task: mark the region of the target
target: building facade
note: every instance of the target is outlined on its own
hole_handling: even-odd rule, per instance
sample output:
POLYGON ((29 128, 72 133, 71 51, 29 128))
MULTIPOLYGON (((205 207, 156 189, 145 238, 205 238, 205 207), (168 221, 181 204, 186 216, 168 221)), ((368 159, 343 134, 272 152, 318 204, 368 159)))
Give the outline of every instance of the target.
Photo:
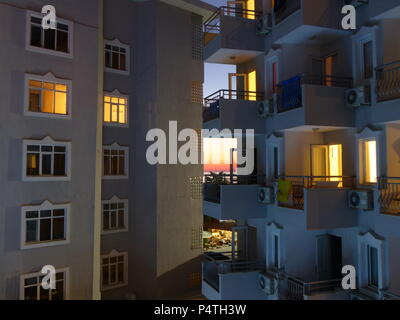
POLYGON ((0 76, 2 99, 0 106, 1 182, 0 209, 0 299, 131 299, 173 297, 193 289, 200 278, 200 262, 201 246, 193 245, 202 226, 201 200, 191 195, 191 182, 202 173, 199 165, 150 165, 146 160, 146 149, 152 143, 146 141, 147 132, 154 128, 168 130, 170 121, 177 121, 181 128, 201 129, 201 100, 193 96, 193 86, 201 87, 203 80, 201 29, 204 15, 212 13, 212 7, 197 1, 151 1, 139 2, 127 0, 47 1, 0 1, 0 76), (53 5, 56 10, 56 29, 43 29, 41 8, 46 5, 53 5), (43 266, 55 266, 56 289, 42 290, 43 266))
POLYGON ((231 254, 206 253, 203 260, 202 292, 209 299, 317 300, 332 299, 399 299, 400 280, 398 252, 400 245, 398 196, 399 192, 398 168, 400 116, 398 74, 399 47, 393 39, 400 20, 398 1, 345 1, 355 6, 357 26, 356 30, 343 30, 342 25, 344 1, 256 1, 249 0, 221 8, 205 22, 205 62, 237 65, 237 73, 229 75, 231 83, 220 85, 222 90, 206 98, 203 128, 255 129, 256 173, 245 179, 232 172, 226 174, 223 180, 208 181, 205 190, 203 214, 221 220, 236 220, 231 254), (342 289, 343 266, 350 266, 356 276, 356 290, 342 289))

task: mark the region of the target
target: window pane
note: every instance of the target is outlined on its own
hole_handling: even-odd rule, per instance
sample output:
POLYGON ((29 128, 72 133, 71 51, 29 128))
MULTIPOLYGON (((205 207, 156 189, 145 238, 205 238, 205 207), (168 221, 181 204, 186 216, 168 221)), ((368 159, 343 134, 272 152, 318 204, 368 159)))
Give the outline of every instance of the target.
POLYGON ((42 285, 41 287, 40 285, 40 300, 50 300, 50 291, 48 290, 43 289, 42 285))
POLYGON ((68 32, 66 32, 58 30, 57 33, 57 51, 68 53, 68 32))
POLYGON ((54 99, 55 99, 54 95, 54 91, 44 90, 43 91, 43 97, 42 108, 42 112, 49 113, 53 113, 54 111, 54 99))
POLYGON ((118 122, 118 105, 113 104, 112 107, 112 122, 118 122))
POLYGON ((39 156, 38 154, 34 154, 28 153, 27 158, 27 176, 38 176, 39 174, 39 156))
POLYGON ((109 222, 109 212, 107 211, 108 212, 104 212, 103 215, 103 228, 104 230, 108 230, 110 229, 109 222))
POLYGON ((54 175, 57 176, 66 176, 66 158, 65 154, 54 154, 54 175))
POLYGON ((118 266, 118 282, 124 282, 124 265, 123 263, 119 263, 118 266))
POLYGON ((103 165, 104 175, 110 175, 110 157, 105 155, 103 157, 103 165))
POLYGON ((120 156, 119 159, 119 173, 120 175, 124 175, 125 173, 125 158, 124 156, 120 156))
POLYGON ((42 46, 41 41, 42 34, 42 30, 41 26, 36 25, 32 25, 31 28, 31 43, 30 41, 31 46, 40 47, 42 46))
POLYGON ((106 51, 105 54, 105 65, 107 68, 111 68, 111 53, 108 51, 106 51))
POLYGON ((110 227, 111 229, 115 229, 117 225, 116 219, 117 219, 116 213, 114 211, 111 215, 111 223, 110 227))
POLYGON ((51 219, 41 219, 40 222, 40 241, 50 241, 51 239, 51 219))
POLYGON ((55 113, 58 114, 67 114, 67 93, 63 92, 56 92, 55 95, 55 113))
POLYGON ((64 300, 64 281, 57 281, 56 284, 56 289, 54 290, 52 290, 52 300, 64 300))
POLYGON ((112 68, 117 69, 119 69, 119 54, 114 52, 112 54, 112 68))
POLYGON ((364 66, 364 77, 365 79, 369 79, 372 78, 373 74, 373 52, 372 41, 369 41, 363 45, 364 66))
POLYGON ((119 174, 118 167, 118 156, 112 156, 111 159, 111 174, 113 175, 117 175, 119 174))
POLYGON ((110 266, 111 270, 110 275, 110 283, 115 283, 117 280, 117 273, 116 266, 115 264, 110 266))
POLYGON ((110 115, 110 111, 111 105, 109 103, 105 103, 104 108, 104 121, 106 122, 110 122, 111 120, 110 115))
POLYGON ((30 212, 26 212, 26 217, 27 219, 36 218, 38 217, 38 211, 28 211, 30 212))
POLYGON ((51 29, 47 29, 49 30, 44 30, 44 48, 54 50, 56 49, 55 44, 55 30, 51 29))
POLYGON ((126 116, 125 112, 126 108, 124 105, 120 105, 119 108, 119 123, 124 124, 126 123, 126 116))
POLYGON ((30 89, 29 92, 29 111, 34 112, 39 112, 40 106, 40 102, 41 90, 30 89))
POLYGON ((376 287, 378 287, 379 282, 378 277, 378 251, 376 248, 372 247, 368 247, 369 251, 368 253, 369 275, 369 285, 376 287))
POLYGON ((55 209, 57 210, 53 210, 53 216, 56 217, 64 217, 65 213, 65 210, 63 209, 55 209))
POLYGON ((53 219, 53 235, 52 240, 61 240, 65 239, 64 230, 64 218, 57 218, 53 219))
POLYGON ((124 212, 123 210, 119 210, 118 213, 118 227, 119 229, 123 229, 125 228, 124 221, 124 212))
POLYGON ((38 241, 37 236, 37 231, 38 221, 36 220, 32 220, 34 221, 27 221, 26 224, 26 242, 33 242, 38 241))
POLYGON ((124 54, 120 54, 120 69, 125 71, 126 69, 127 71, 126 64, 126 55, 124 54))
POLYGON ((51 158, 52 158, 50 154, 42 154, 42 175, 51 175, 51 158))
POLYGON ((108 285, 109 283, 109 266, 107 265, 108 266, 103 266, 103 285, 108 285))
POLYGON ((377 181, 377 148, 375 139, 370 141, 366 141, 364 149, 365 149, 365 179, 367 183, 376 183, 377 181))
POLYGON ((25 288, 24 292, 24 296, 25 300, 37 300, 37 287, 35 286, 33 287, 25 288))

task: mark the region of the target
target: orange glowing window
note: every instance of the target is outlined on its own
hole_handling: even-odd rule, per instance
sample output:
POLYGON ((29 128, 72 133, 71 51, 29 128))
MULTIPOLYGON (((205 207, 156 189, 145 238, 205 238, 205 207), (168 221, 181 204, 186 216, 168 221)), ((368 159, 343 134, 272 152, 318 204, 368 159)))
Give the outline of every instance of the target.
POLYGON ((64 84, 34 80, 29 80, 29 102, 28 111, 31 112, 44 113, 62 115, 68 115, 67 104, 68 86, 64 84))
POLYGON ((109 124, 126 125, 128 124, 128 99, 125 97, 106 95, 104 98, 104 122, 109 124))

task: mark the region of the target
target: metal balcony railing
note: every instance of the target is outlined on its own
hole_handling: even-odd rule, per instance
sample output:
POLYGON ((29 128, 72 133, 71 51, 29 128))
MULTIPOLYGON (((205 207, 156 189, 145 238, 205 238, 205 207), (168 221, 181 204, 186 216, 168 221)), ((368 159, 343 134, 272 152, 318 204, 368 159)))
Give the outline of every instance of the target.
POLYGON ((239 260, 233 259, 233 255, 232 252, 226 252, 220 253, 212 252, 208 252, 203 255, 203 280, 205 281, 215 289, 219 292, 219 274, 227 274, 231 273, 244 272, 259 271, 264 270, 265 266, 263 262, 259 261, 251 261, 239 260))
POLYGON ((340 77, 328 75, 312 75, 304 73, 281 82, 278 86, 278 102, 277 109, 278 113, 285 112, 294 109, 302 107, 302 85, 304 84, 325 86, 332 87, 339 87, 350 88, 352 84, 352 79, 347 77, 340 77))
POLYGON ((275 1, 274 14, 274 19, 275 25, 277 25, 283 21, 291 15, 300 9, 301 9, 301 0, 277 0, 275 1))
POLYGON ((264 93, 260 92, 247 91, 233 90, 226 89, 222 89, 206 97, 204 101, 205 106, 203 110, 203 121, 205 122, 220 118, 220 99, 235 100, 260 101, 264 100, 264 93))
POLYGON ((390 177, 383 177, 378 179, 379 199, 381 209, 381 213, 386 214, 393 214, 400 215, 400 178, 390 177))
POLYGON ((209 202, 220 203, 220 198, 221 194, 220 187, 222 185, 251 185, 262 184, 265 180, 265 176, 251 175, 247 176, 243 176, 231 174, 209 174, 204 176, 204 181, 203 190, 204 200, 209 202))
MULTIPOLYGON (((355 185, 356 177, 344 176, 280 176, 278 180, 286 181, 290 181, 291 187, 288 196, 288 202, 283 202, 279 201, 279 206, 299 210, 304 210, 304 189, 319 188, 333 187, 340 188, 353 188, 355 185)), ((278 193, 280 192, 278 187, 278 193)))
POLYGON ((204 44, 206 45, 216 37, 220 33, 221 29, 221 17, 226 16, 236 17, 240 18, 249 19, 253 20, 259 18, 262 14, 261 12, 254 10, 250 10, 238 7, 234 7, 222 6, 215 11, 204 23, 204 44))
POLYGON ((287 291, 286 300, 304 300, 304 297, 326 292, 333 291, 341 287, 342 279, 337 279, 331 280, 310 282, 306 282, 298 278, 291 276, 287 276, 287 291))
POLYGON ((376 75, 377 81, 376 85, 377 101, 380 102, 392 100, 400 98, 400 60, 388 64, 382 65, 376 68, 376 75))

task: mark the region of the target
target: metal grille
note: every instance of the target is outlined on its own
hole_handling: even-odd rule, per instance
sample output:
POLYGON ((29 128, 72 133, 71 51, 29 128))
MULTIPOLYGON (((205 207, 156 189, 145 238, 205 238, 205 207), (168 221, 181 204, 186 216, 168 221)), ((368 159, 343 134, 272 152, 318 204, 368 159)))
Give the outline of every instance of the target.
POLYGON ((203 194, 203 178, 201 177, 191 177, 190 180, 190 195, 192 200, 202 200, 203 194))
POLYGON ((192 82, 192 103, 204 104, 203 103, 203 84, 200 82, 192 82))
POLYGON ((193 250, 198 249, 202 249, 203 247, 202 234, 203 236, 203 228, 202 226, 200 227, 194 227, 192 228, 191 245, 191 249, 193 250))
POLYGON ((198 61, 203 61, 203 37, 202 24, 193 21, 192 26, 192 59, 198 61))

